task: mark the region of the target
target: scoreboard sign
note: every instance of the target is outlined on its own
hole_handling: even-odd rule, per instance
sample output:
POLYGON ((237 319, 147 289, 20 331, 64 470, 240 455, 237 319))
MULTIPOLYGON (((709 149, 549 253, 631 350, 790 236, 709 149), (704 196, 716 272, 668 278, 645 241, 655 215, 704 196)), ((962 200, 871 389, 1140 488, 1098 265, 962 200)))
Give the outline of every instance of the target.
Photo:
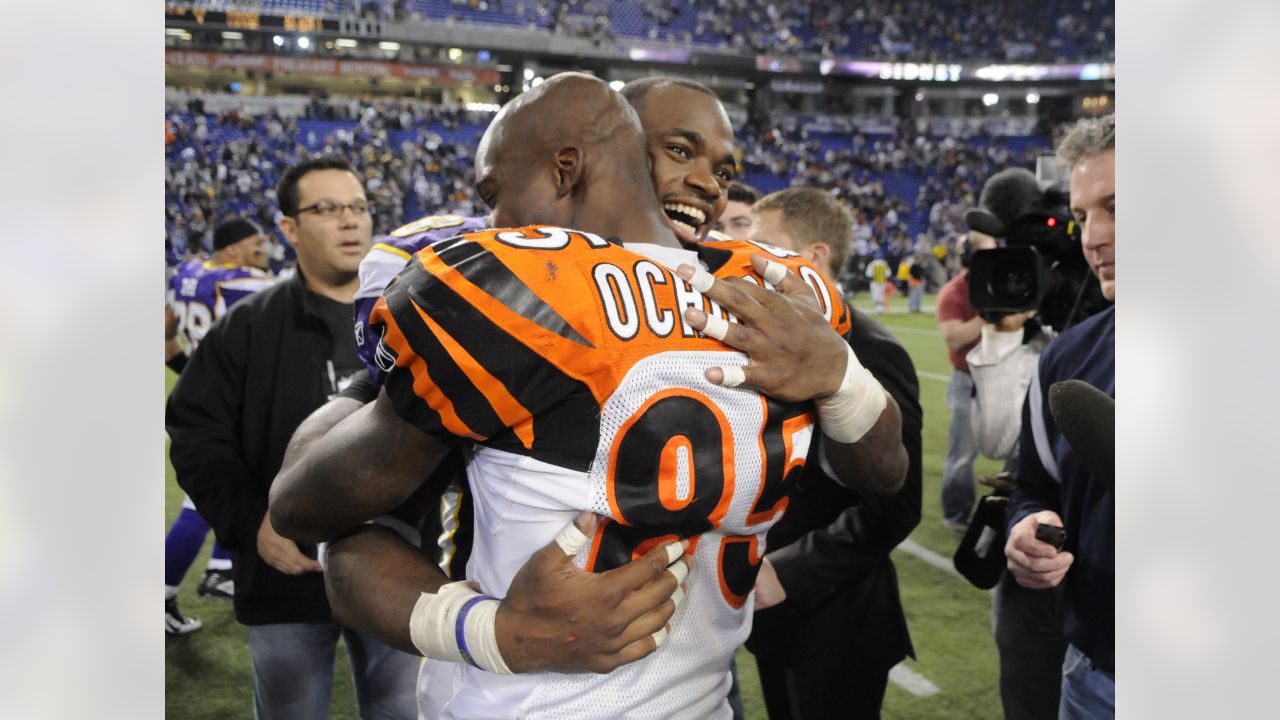
POLYGON ((315 16, 299 15, 267 15, 250 11, 218 11, 179 7, 168 7, 165 15, 173 20, 193 22, 199 25, 208 25, 219 28, 223 27, 234 30, 278 30, 292 32, 310 32, 339 31, 339 21, 315 16))

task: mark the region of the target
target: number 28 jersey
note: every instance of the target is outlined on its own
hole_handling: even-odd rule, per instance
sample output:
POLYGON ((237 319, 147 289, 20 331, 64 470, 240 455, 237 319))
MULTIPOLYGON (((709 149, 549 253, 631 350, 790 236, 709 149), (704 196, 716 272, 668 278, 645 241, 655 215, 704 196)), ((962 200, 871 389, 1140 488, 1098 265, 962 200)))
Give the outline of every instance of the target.
POLYGON ((608 517, 575 562, 596 573, 619 566, 665 540, 692 538, 693 567, 668 640, 651 656, 604 675, 556 674, 498 676, 463 665, 426 662, 419 700, 442 718, 728 717, 729 662, 750 631, 751 595, 767 531, 786 508, 787 479, 803 465, 814 428, 811 404, 778 402, 748 388, 724 388, 705 381, 707 367, 747 364, 746 355, 695 331, 682 317, 689 306, 734 319, 673 273, 681 262, 704 267, 716 276, 765 283, 748 264, 751 255, 769 252, 812 285, 835 332, 848 333, 851 316, 839 294, 809 262, 778 248, 739 242, 702 243, 685 249, 623 244, 580 231, 533 226, 465 235, 424 249, 408 264, 374 307, 370 320, 381 334, 379 351, 388 394, 401 417, 444 442, 476 449, 467 474, 474 495, 476 532, 467 574, 488 594, 501 597, 530 554, 550 541, 581 510, 608 517))
POLYGON ((170 281, 167 303, 178 320, 178 334, 189 352, 193 352, 213 323, 219 318, 236 302, 272 284, 277 278, 257 268, 205 261, 186 263, 180 266, 170 281))

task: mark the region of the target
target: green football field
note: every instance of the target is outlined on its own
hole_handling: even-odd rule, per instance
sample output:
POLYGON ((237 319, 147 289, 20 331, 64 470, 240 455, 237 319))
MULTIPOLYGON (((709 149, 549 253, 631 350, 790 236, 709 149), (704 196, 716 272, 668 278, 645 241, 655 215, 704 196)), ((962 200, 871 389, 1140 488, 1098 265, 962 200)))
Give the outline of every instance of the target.
MULTIPOLYGON (((946 381, 950 368, 932 317, 932 296, 927 296, 924 315, 903 313, 904 299, 896 295, 890 312, 880 318, 909 352, 920 375, 921 402, 924 409, 924 496, 922 521, 911 537, 912 549, 899 548, 894 554, 905 608, 918 660, 907 660, 894 674, 886 696, 883 717, 903 720, 1000 718, 995 651, 990 629, 991 596, 921 558, 932 556, 949 562, 958 541, 942 523, 938 499, 947 434, 946 381)), ((207 544, 182 584, 178 600, 184 613, 201 619, 205 627, 190 635, 166 638, 166 716, 185 719, 252 718, 252 683, 245 628, 235 622, 229 601, 198 597, 194 590, 212 543, 207 544)), ((357 719, 352 683, 344 650, 339 650, 330 718, 357 719)), ((747 717, 765 719, 753 660, 745 650, 740 650, 738 664, 747 717)), ((166 454, 166 498, 165 531, 181 509, 182 492, 176 484, 166 454)), ((979 459, 978 474, 993 474, 999 470, 997 463, 979 459)), ((166 395, 177 376, 166 369, 166 395)), ((865 297, 855 303, 864 310, 865 297)))

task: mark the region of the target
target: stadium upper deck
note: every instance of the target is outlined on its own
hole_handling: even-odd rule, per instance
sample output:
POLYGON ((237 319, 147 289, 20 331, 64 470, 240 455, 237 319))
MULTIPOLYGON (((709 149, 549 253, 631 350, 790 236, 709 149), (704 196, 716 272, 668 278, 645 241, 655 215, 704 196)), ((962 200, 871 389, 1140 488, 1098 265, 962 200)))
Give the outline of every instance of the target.
POLYGON ((865 0, 859 3, 827 3, 816 0, 775 0, 767 4, 745 0, 346 0, 170 0, 170 6, 324 16, 363 15, 389 20, 448 22, 545 30, 560 34, 585 35, 601 40, 616 38, 664 41, 739 54, 804 55, 926 62, 981 60, 1016 62, 1109 62, 1114 60, 1114 0, 865 0))

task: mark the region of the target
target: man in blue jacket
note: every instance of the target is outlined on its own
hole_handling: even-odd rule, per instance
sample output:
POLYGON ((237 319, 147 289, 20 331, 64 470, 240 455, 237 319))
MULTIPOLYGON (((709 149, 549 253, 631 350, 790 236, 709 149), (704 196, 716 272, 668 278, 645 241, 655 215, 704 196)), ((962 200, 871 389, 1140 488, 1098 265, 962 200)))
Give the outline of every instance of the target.
MULTIPOLYGON (((1024 405, 1018 471, 1019 483, 1011 504, 1009 539, 1005 549, 1009 569, 1022 586, 1041 589, 1064 585, 1063 630, 1069 644, 1064 662, 1060 718, 1110 718, 1114 716, 1114 495, 1091 474, 1082 456, 1067 443, 1051 417, 1046 394, 1053 383, 1069 379, 1083 380, 1115 398, 1115 310, 1113 306, 1061 334, 1045 348, 1024 405), (1066 541, 1061 550, 1035 538, 1038 525, 1065 527, 1066 541)), ((1116 289, 1115 246, 1115 116, 1077 122, 1060 143, 1057 155, 1071 167, 1070 206, 1082 230, 1082 250, 1107 300, 1114 302, 1116 289)))

